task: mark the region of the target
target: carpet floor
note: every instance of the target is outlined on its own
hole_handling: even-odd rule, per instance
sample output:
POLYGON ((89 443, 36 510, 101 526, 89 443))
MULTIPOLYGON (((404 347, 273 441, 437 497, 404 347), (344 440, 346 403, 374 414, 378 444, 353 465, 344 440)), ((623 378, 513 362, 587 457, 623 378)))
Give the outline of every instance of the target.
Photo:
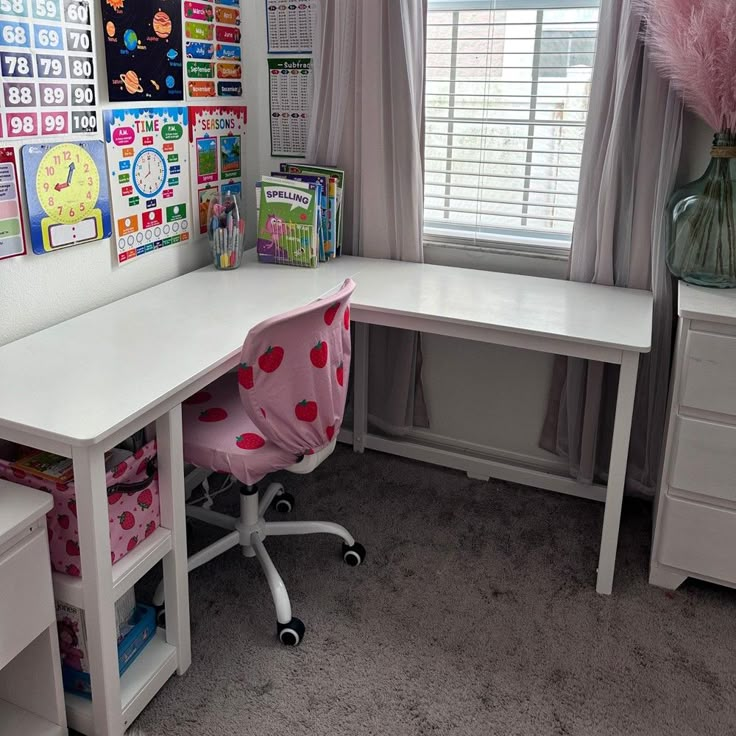
MULTIPOLYGON (((233 550, 190 575, 193 664, 185 676, 171 679, 128 732, 136 736, 451 736, 672 736, 736 734, 736 591, 690 581, 674 593, 647 585, 652 505, 634 498, 625 501, 614 595, 606 598, 594 593, 595 573, 603 507, 595 503, 497 481, 474 482, 461 473, 375 453, 358 458, 343 447, 312 476, 285 476, 297 504, 291 518, 335 520, 346 525, 369 552, 365 565, 355 569, 341 563, 339 541, 327 537, 271 538, 266 544, 289 589, 295 615, 303 619, 308 630, 300 648, 283 648, 275 638, 275 618, 268 588, 257 563, 233 550)), ((197 524, 190 542, 193 549, 215 538, 210 528, 197 524)), ((215 508, 235 511, 238 495, 222 495, 215 508)))

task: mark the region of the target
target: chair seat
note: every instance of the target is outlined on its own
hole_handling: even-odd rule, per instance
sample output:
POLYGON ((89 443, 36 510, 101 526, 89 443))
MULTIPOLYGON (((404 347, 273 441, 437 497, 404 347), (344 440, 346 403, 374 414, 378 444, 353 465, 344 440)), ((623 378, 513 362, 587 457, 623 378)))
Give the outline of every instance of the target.
POLYGON ((247 485, 253 485, 269 473, 292 466, 298 459, 294 454, 283 449, 266 439, 247 415, 239 394, 237 373, 228 373, 188 399, 183 404, 183 445, 185 461, 200 467, 234 475, 238 480, 247 485))

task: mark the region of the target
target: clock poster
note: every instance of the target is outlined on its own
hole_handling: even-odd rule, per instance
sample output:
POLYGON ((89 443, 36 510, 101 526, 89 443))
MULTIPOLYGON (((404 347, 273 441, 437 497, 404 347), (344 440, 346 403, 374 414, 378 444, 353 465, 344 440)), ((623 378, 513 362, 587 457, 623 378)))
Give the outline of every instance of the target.
POLYGON ((184 99, 182 44, 182 18, 181 3, 177 0, 100 0, 102 5, 102 19, 109 97, 110 101, 180 101, 184 99))
POLYGON ((207 217, 209 201, 221 193, 242 194, 243 161, 242 156, 244 142, 243 137, 247 120, 247 108, 243 106, 214 105, 205 107, 190 107, 191 176, 194 205, 198 213, 197 225, 201 234, 207 233, 207 217))
POLYGON ((82 141, 73 143, 27 144, 21 149, 25 178, 31 246, 34 253, 43 254, 67 247, 109 238, 111 234, 110 199, 106 177, 105 150, 102 141, 82 141))
POLYGON ((114 220, 114 246, 117 262, 122 265, 151 252, 188 241, 192 230, 190 213, 188 119, 187 107, 163 107, 155 108, 104 110, 103 117, 109 167, 109 178, 114 220))

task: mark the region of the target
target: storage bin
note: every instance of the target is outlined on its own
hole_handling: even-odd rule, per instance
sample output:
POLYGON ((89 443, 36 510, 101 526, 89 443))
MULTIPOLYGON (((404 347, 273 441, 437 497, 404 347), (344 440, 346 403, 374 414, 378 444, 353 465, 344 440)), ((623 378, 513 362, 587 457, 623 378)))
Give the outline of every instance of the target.
MULTIPOLYGON (((119 463, 107 473, 106 480, 109 509, 110 536, 112 563, 116 563, 156 530, 160 522, 160 512, 158 478, 155 467, 156 440, 145 445, 129 458, 119 463)), ((74 576, 82 575, 78 537, 77 511, 73 481, 50 486, 49 482, 12 467, 10 461, 0 459, 0 477, 24 485, 52 493, 55 506, 47 516, 47 520, 52 569, 74 576)))
MULTIPOLYGON (((119 672, 121 676, 149 642, 156 634, 156 609, 139 603, 135 611, 132 629, 126 634, 118 645, 119 672)), ((89 674, 72 668, 66 665, 62 665, 62 677, 64 689, 69 692, 91 699, 91 682, 89 674)))

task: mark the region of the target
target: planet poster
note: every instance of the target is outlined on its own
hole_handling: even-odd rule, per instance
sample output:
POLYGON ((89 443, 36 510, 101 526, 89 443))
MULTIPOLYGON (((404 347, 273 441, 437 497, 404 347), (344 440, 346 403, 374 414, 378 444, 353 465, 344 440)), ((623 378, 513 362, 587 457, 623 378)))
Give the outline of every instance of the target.
POLYGON ((200 234, 206 234, 208 205, 212 198, 224 193, 242 194, 243 163, 242 155, 247 117, 247 108, 243 106, 214 105, 206 107, 189 107, 192 195, 193 201, 192 212, 198 212, 198 224, 200 234))
POLYGON ((184 100, 183 62, 182 55, 182 24, 181 3, 174 0, 101 0, 109 99, 116 102, 179 101, 184 100))

